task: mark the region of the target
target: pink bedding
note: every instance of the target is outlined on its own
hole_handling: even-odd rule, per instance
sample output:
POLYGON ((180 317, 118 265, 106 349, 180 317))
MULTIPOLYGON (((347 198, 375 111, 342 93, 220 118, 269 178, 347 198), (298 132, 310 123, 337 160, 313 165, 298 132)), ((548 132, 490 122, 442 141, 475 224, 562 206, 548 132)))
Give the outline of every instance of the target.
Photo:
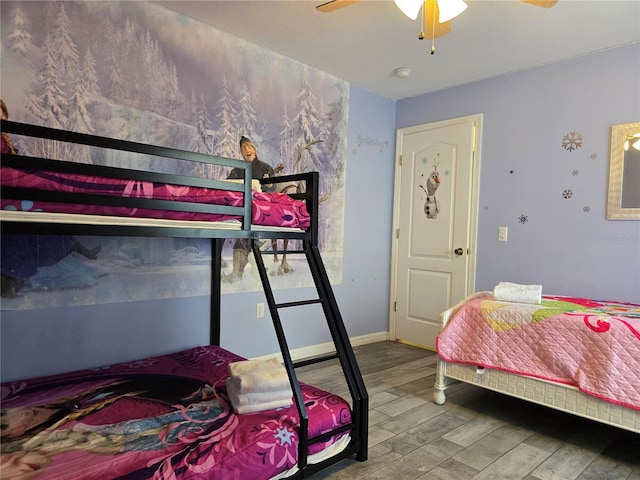
MULTIPOLYGON (((13 478, 19 472, 30 472, 24 478, 65 480, 146 479, 267 479, 296 465, 298 457, 298 414, 295 406, 245 415, 234 415, 226 393, 227 363, 243 359, 219 347, 203 346, 172 354, 90 370, 29 380, 3 383, 1 389, 3 427, 0 460, 0 478, 13 478)), ((314 436, 351 421, 350 407, 343 399, 317 388, 302 384, 301 388, 309 416, 309 437, 314 436)), ((309 453, 317 452, 336 441, 335 437, 324 443, 309 446, 309 453)))
POLYGON ((640 305, 597 301, 580 298, 544 295, 540 305, 502 302, 495 301, 490 293, 482 292, 473 295, 457 306, 448 323, 437 338, 437 352, 444 361, 481 366, 576 386, 582 391, 613 403, 640 410, 640 305))
MULTIPOLYGON (((49 191, 59 191, 81 193, 96 193, 104 195, 214 204, 232 206, 243 206, 243 192, 228 191, 101 177, 92 177, 85 175, 37 171, 32 169, 16 169, 3 166, 0 170, 1 186, 26 187, 49 191)), ((161 218, 165 219, 218 221, 236 219, 241 217, 230 215, 147 209, 143 208, 134 209, 116 206, 90 205, 2 199, 1 209, 5 210, 34 211, 42 211, 60 213, 74 213, 134 217, 161 218)), ((304 203, 281 193, 253 192, 252 225, 291 227, 306 229, 310 226, 310 218, 304 203)))

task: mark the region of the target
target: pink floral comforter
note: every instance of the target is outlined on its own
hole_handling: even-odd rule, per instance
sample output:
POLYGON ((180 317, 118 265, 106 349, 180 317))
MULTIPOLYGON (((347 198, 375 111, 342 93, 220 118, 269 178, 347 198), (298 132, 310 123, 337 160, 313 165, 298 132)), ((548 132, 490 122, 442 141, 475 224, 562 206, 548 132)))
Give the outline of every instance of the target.
POLYGON ((473 295, 457 306, 449 321, 437 339, 437 352, 446 361, 487 367, 577 386, 582 392, 640 411, 640 305, 597 301, 587 299, 544 295, 541 305, 501 302, 495 301, 490 293, 483 292, 473 295))
MULTIPOLYGON (((298 458, 298 414, 295 406, 245 415, 235 415, 226 393, 227 363, 243 359, 219 347, 203 346, 172 354, 96 369, 1 384, 3 430, 0 458, 0 478, 12 478, 20 472, 29 472, 24 478, 71 480, 212 479, 268 479, 295 466, 298 458)), ((309 416, 309 437, 315 436, 351 421, 350 407, 344 399, 303 383, 301 388, 309 416)), ((315 453, 334 443, 335 437, 323 443, 310 446, 309 453, 315 453)))
MULTIPOLYGON (((1 187, 26 187, 49 191, 59 191, 81 193, 94 193, 113 196, 203 203, 232 206, 243 206, 243 192, 227 191, 103 177, 91 177, 86 175, 48 172, 29 169, 16 169, 3 166, 0 171, 1 187)), ((2 210, 41 211, 60 213, 72 213, 187 220, 218 221, 241 218, 231 215, 149 209, 145 208, 134 209, 123 207, 104 205, 90 205, 18 200, 2 199, 2 210)), ((310 218, 304 202, 295 200, 283 193, 253 192, 252 224, 268 226, 291 227, 306 229, 310 226, 310 218)))

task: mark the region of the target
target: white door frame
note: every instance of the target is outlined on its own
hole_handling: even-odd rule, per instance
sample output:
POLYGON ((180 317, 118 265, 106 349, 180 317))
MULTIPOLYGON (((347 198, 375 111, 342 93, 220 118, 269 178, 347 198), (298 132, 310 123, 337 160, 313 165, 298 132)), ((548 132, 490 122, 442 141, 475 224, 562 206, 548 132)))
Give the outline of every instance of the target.
POLYGON ((469 272, 466 290, 467 295, 474 293, 475 289, 477 242, 477 234, 479 203, 479 190, 481 155, 482 123, 483 114, 475 114, 462 117, 397 129, 396 142, 395 169, 392 234, 391 281, 389 324, 389 340, 396 340, 396 306, 397 290, 398 236, 400 217, 399 207, 400 191, 400 173, 403 136, 421 131, 449 126, 459 123, 471 121, 475 122, 474 147, 474 156, 472 170, 472 189, 470 198, 469 223, 469 250, 468 254, 469 272))

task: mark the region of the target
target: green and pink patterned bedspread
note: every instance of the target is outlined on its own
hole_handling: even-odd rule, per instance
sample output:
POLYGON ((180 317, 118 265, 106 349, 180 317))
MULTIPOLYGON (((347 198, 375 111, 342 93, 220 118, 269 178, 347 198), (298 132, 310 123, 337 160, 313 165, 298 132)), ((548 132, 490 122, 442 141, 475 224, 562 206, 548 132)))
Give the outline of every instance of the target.
POLYGON ((495 301, 491 293, 479 292, 458 305, 437 339, 437 352, 444 361, 487 367, 575 386, 583 392, 632 409, 640 410, 640 305, 560 296, 544 295, 541 304, 529 304, 495 301))

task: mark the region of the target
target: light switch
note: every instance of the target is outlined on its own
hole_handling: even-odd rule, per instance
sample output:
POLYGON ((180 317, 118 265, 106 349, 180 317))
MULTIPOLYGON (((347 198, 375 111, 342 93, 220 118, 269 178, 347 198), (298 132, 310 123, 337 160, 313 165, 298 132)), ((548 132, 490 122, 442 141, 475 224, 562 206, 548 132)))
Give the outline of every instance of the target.
POLYGON ((506 242, 508 238, 508 227, 499 227, 498 232, 498 240, 502 242, 506 242))

